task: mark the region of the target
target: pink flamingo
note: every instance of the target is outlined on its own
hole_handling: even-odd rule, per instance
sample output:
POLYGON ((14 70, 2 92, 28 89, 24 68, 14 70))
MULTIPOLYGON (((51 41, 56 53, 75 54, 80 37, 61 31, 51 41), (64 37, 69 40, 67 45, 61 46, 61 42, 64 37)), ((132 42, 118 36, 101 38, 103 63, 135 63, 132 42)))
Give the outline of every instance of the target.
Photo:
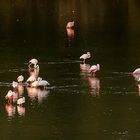
POLYGON ((101 70, 100 69, 100 65, 98 64, 96 65, 92 65, 89 70, 89 73, 93 76, 96 72, 97 71, 101 70))
POLYGON ((70 22, 68 22, 66 26, 67 34, 67 35, 69 38, 73 38, 74 36, 74 21, 70 22))

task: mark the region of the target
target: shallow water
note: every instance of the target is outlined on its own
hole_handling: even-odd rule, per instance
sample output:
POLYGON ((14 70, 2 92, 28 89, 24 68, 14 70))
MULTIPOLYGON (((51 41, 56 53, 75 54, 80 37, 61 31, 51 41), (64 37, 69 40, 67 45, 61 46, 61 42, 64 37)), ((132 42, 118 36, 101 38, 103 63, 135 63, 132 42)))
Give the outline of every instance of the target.
POLYGON ((139 20, 139 2, 135 1, 124 1, 104 2, 103 0, 97 1, 80 1, 80 4, 73 1, 61 2, 49 2, 43 1, 29 2, 25 1, 15 1, 7 2, 3 1, 0 6, 1 21, 0 28, 1 33, 0 40, 0 119, 0 137, 4 140, 15 139, 25 139, 44 140, 49 139, 53 140, 57 139, 64 140, 68 139, 83 140, 99 139, 118 140, 140 139, 140 113, 139 109, 140 103, 140 90, 131 73, 139 66, 139 55, 140 51, 139 46, 139 31, 140 27, 139 20), (23 87, 23 95, 25 96, 26 102, 24 106, 20 107, 15 104, 9 106, 4 97, 11 88, 12 81, 16 81, 17 76, 22 74, 26 80, 29 76, 27 64, 31 58, 37 58, 39 61, 40 71, 39 75, 50 83, 50 87, 46 90, 23 87), (73 39, 68 39, 66 34, 65 27, 67 22, 72 19, 76 22, 75 29, 75 35, 73 39), (88 70, 90 66, 98 63, 101 65, 101 70, 97 72, 94 78, 89 76, 88 70), (79 59, 80 55, 88 51, 91 52, 92 57, 83 64, 79 59))

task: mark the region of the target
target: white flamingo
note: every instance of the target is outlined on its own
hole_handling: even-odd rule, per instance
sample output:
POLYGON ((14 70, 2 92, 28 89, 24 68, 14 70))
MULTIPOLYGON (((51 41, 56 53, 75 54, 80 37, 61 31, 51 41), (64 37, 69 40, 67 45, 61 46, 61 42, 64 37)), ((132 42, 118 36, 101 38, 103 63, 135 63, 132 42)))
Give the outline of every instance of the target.
POLYGON ((91 56, 90 52, 87 52, 87 53, 80 56, 80 59, 83 59, 83 63, 85 63, 85 60, 91 57, 91 56))
POLYGON ((25 97, 22 97, 17 100, 17 104, 20 106, 23 106, 21 105, 25 103, 25 97))
POLYGON ((37 77, 39 78, 34 82, 31 84, 31 87, 44 87, 44 88, 48 86, 49 85, 50 85, 48 81, 44 80, 43 81, 41 77, 37 77))
POLYGON ((140 68, 138 68, 134 70, 133 73, 132 73, 135 79, 135 80, 139 82, 140 80, 140 68))
POLYGON ((19 83, 21 83, 21 85, 24 79, 23 75, 21 75, 17 77, 18 84, 19 83))
POLYGON ((89 70, 89 73, 93 76, 96 72, 97 71, 101 70, 100 69, 100 65, 98 64, 96 65, 92 65, 89 70))
POLYGON ((134 74, 140 74, 140 68, 138 68, 134 70, 133 73, 134 74))
POLYGON ((70 22, 68 22, 66 26, 67 34, 68 38, 70 39, 74 37, 74 21, 70 22))
POLYGON ((14 89, 18 87, 18 83, 14 81, 12 82, 12 86, 14 89))
POLYGON ((32 83, 36 81, 36 76, 35 75, 31 75, 26 81, 27 86, 31 86, 32 83))
POLYGON ((30 60, 28 65, 29 69, 35 69, 39 68, 38 61, 37 59, 32 59, 30 60))
POLYGON ((74 21, 70 21, 72 22, 68 22, 66 26, 66 29, 73 29, 74 27, 74 21))

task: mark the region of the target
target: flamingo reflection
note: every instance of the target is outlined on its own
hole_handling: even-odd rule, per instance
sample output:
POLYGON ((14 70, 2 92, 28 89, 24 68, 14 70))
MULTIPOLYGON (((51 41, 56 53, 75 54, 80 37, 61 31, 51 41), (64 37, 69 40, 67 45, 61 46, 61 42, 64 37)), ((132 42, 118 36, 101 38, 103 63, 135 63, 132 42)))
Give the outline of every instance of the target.
POLYGON ((28 95, 30 98, 32 102, 37 101, 38 103, 42 103, 42 102, 48 95, 50 91, 48 90, 42 90, 39 88, 37 88, 27 87, 27 91, 28 95))
POLYGON ((5 107, 7 114, 7 115, 9 119, 13 118, 16 112, 16 107, 11 104, 6 104, 5 107))
POLYGON ((89 76, 91 77, 88 78, 90 89, 91 87, 91 94, 95 97, 99 96, 100 92, 100 80, 98 78, 94 77, 89 76))
POLYGON ((17 106, 17 111, 19 116, 25 116, 25 107, 23 106, 17 106))
POLYGON ((83 63, 85 64, 80 64, 80 68, 82 73, 88 73, 90 68, 90 65, 88 64, 83 63))

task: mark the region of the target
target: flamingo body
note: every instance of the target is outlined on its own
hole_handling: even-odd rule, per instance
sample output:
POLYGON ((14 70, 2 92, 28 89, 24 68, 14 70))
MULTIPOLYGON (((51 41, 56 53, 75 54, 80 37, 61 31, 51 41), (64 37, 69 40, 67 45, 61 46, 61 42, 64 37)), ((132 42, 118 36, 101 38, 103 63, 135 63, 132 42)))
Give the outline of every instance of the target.
POLYGON ((87 53, 80 56, 81 57, 79 58, 84 60, 84 64, 85 62, 85 60, 91 57, 91 56, 90 52, 87 52, 87 53))
POLYGON ((49 85, 50 85, 48 81, 44 80, 43 81, 41 77, 38 77, 38 80, 33 82, 31 85, 31 87, 45 87, 49 85))
POLYGON ((140 74, 140 68, 138 68, 132 73, 135 74, 140 74))
POLYGON ((38 64, 38 60, 36 59, 31 59, 29 62, 28 67, 31 69, 39 68, 39 65, 36 64, 38 64))
POLYGON ((74 28, 74 21, 70 21, 72 22, 68 22, 66 26, 67 29, 71 29, 74 28))
POLYGON ((95 75, 95 72, 100 70, 100 65, 98 64, 96 65, 92 65, 89 70, 89 73, 93 75, 94 73, 95 75))

